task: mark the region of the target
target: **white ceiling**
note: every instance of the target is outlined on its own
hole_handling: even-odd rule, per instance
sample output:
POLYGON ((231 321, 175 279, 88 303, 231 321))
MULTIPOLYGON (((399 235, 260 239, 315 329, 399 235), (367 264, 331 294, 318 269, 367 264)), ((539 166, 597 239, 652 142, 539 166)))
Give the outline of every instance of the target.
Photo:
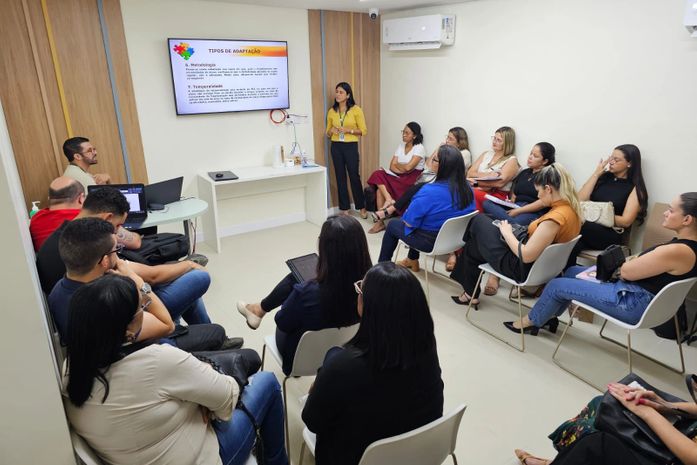
POLYGON ((477 1, 475 0, 440 0, 436 1, 422 0, 213 0, 228 3, 250 4, 289 8, 318 9, 342 11, 367 12, 371 8, 377 8, 382 12, 392 11, 422 7, 449 4, 462 3, 466 1, 477 1))

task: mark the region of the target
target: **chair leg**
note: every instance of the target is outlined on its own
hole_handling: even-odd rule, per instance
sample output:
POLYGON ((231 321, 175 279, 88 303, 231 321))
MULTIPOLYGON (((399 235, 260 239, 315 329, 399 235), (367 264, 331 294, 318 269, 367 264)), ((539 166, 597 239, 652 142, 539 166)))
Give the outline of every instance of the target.
POLYGON ((288 423, 288 418, 287 395, 287 391, 286 384, 289 377, 285 376, 282 384, 283 396, 284 418, 285 439, 286 443, 286 451, 289 458, 291 455, 289 436, 288 423))
MULTIPOLYGON (((424 269, 426 283, 426 287, 427 301, 430 307, 430 292, 429 273, 427 267, 427 263, 428 257, 424 260, 426 261, 424 269)), ((435 257, 433 257, 433 261, 435 262, 435 257)))
MULTIPOLYGON (((565 371, 570 374, 601 392, 604 392, 604 389, 591 383, 590 381, 561 363, 557 357, 557 354, 564 339, 571 325, 566 325, 560 337, 556 347, 552 355, 552 359, 555 364, 565 371)), ((571 315, 570 319, 574 319, 573 318, 580 307, 575 307, 571 315)))
MULTIPOLYGON (((487 329, 483 326, 476 323, 470 318, 470 312, 472 307, 471 298, 466 314, 466 319, 474 326, 478 329, 503 342, 521 352, 524 352, 525 349, 524 344, 524 335, 523 330, 521 330, 522 344, 522 348, 515 345, 511 343, 507 340, 501 337, 487 329)), ((481 270, 477 282, 474 289, 478 289, 481 283, 484 272, 485 271, 481 270)), ((522 308, 523 307, 519 306, 519 314, 522 320, 522 308)))
MULTIPOLYGON (((682 345, 683 340, 678 319, 677 314, 674 316, 674 320, 676 331, 676 340, 678 347, 681 364, 681 369, 682 369, 681 373, 685 373, 685 365, 684 356, 683 352, 682 345)), ((696 319, 697 321, 697 316, 696 319)))
POLYGON ((631 331, 627 330, 627 343, 628 363, 629 373, 633 373, 632 366, 632 360, 631 339, 631 331))
POLYGON ((304 440, 303 440, 300 453, 299 461, 299 465, 302 465, 304 457, 304 453, 306 448, 306 444, 304 440))
POLYGON ((458 465, 457 459, 455 454, 454 452, 450 454, 453 460, 454 465, 458 465))
MULTIPOLYGON (((632 352, 645 358, 655 363, 676 373, 683 374, 685 371, 684 355, 680 338, 677 339, 681 365, 680 370, 668 364, 650 356, 645 353, 634 350, 632 352)), ((628 346, 610 337, 604 335, 603 332, 607 323, 607 319, 601 328, 600 335, 603 339, 613 343, 626 349, 628 346)), ((674 321, 676 325, 676 336, 680 336, 679 324, 677 319, 677 315, 674 316, 674 321)))
POLYGON ((519 321, 521 326, 520 330, 521 338, 521 344, 522 350, 520 351, 524 352, 525 350, 525 344, 524 329, 522 325, 522 321, 523 317, 522 312, 521 291, 521 287, 517 285, 518 293, 518 299, 519 321))
POLYGON ((264 342, 262 350, 261 366, 260 371, 262 371, 264 370, 264 366, 266 350, 266 345, 264 342))

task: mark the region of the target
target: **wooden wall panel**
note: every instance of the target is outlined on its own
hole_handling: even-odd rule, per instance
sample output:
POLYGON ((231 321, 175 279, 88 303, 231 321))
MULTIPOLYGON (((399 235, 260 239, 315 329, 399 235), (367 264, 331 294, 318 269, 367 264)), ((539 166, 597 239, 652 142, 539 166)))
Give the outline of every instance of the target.
POLYGON ((54 157, 54 149, 50 140, 47 120, 29 38, 27 26, 22 7, 21 1, 6 2, 0 15, 0 35, 3 43, 12 45, 5 47, 0 56, 0 92, 18 169, 28 206, 32 205, 30 200, 42 200, 42 205, 46 205, 48 185, 45 181, 56 177, 58 172, 54 157))
MULTIPOLYGON (((47 192, 50 181, 61 174, 67 162, 61 151, 62 142, 69 136, 65 113, 61 103, 45 19, 40 0, 5 0, 0 18, 0 40, 13 46, 0 56, 0 91, 27 206, 34 200, 42 200, 42 207, 47 206, 47 192), (24 18, 24 4, 29 21, 24 18), (32 53, 32 38, 35 46, 32 53)), ((47 0, 46 5, 55 43, 67 104, 67 115, 72 124, 73 134, 88 137, 98 149, 98 164, 89 171, 110 173, 114 183, 126 181, 124 164, 96 0, 47 0)), ((105 14, 126 142, 134 182, 148 182, 146 171, 119 0, 103 0, 105 14)))
MULTIPOLYGON (((314 130, 316 138, 314 144, 316 160, 330 165, 330 156, 325 149, 323 137, 326 122, 325 103, 328 108, 334 101, 334 87, 338 82, 345 81, 350 83, 354 91, 354 97, 364 112, 369 135, 362 137, 359 146, 361 158, 361 175, 364 185, 368 177, 379 165, 379 93, 380 29, 379 22, 370 20, 366 14, 331 11, 324 11, 325 52, 322 56, 321 31, 321 15, 319 10, 309 10, 308 17, 310 28, 310 49, 312 80, 314 130), (326 70, 326 83, 322 83, 323 63, 326 70)), ((332 205, 337 205, 335 176, 331 165, 330 186, 332 205)))

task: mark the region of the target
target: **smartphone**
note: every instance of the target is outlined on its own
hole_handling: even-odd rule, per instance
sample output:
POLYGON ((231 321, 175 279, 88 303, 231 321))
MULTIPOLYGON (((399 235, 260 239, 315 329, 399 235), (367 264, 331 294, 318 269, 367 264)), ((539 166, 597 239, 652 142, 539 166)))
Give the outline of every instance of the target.
POLYGON ((492 224, 498 227, 500 227, 501 223, 501 220, 497 219, 496 219, 492 221, 492 224))

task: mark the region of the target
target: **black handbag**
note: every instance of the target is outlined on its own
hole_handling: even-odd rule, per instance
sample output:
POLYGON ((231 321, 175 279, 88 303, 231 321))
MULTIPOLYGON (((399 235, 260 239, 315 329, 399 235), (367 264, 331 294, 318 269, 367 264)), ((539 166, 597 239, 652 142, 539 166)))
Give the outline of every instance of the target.
POLYGON ((123 249, 118 255, 127 260, 148 265, 157 265, 179 260, 181 258, 188 255, 190 246, 189 240, 184 234, 168 233, 160 233, 142 237, 142 246, 136 250, 123 249))
POLYGON ((261 360, 257 352, 252 349, 247 349, 243 348, 218 351, 202 351, 192 352, 192 355, 200 360, 209 364, 217 371, 222 374, 233 377, 239 385, 241 391, 249 383, 248 378, 259 370, 261 366, 261 360))
POLYGON ((378 211, 377 203, 377 199, 376 195, 377 195, 376 189, 372 186, 368 186, 364 188, 364 195, 365 207, 367 211, 374 212, 378 211))
MULTIPOLYGON (((671 452, 645 422, 626 408, 608 392, 606 392, 599 406, 594 426, 599 430, 617 437, 637 452, 636 457, 639 462, 645 465, 667 465, 680 463, 676 456, 671 452)), ((635 381, 648 390, 653 391, 668 402, 684 402, 683 400, 675 396, 657 389, 650 385, 636 374, 631 373, 618 382, 627 385, 635 381)), ((679 417, 673 426, 688 437, 695 437, 696 419, 687 417, 679 417)))
POLYGON ((613 282, 619 280, 619 270, 622 264, 626 261, 626 257, 630 256, 630 251, 628 247, 619 245, 610 245, 602 252, 597 256, 596 269, 596 278, 601 281, 608 282, 608 281, 613 282))

